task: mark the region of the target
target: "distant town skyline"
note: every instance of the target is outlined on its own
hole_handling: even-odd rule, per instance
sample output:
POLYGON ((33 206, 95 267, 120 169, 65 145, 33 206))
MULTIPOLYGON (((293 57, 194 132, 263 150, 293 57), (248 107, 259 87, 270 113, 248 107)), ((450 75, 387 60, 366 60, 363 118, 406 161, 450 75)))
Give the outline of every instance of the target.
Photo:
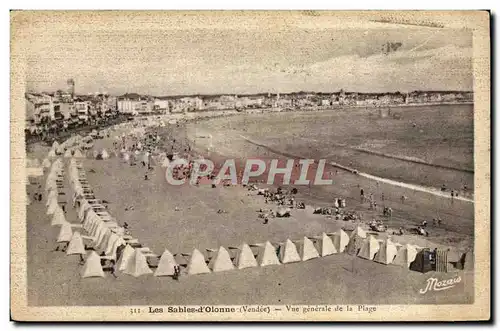
POLYGON ((61 16, 61 20, 45 18, 41 15, 32 19, 25 33, 28 41, 25 45, 27 57, 26 87, 28 91, 51 91, 67 89, 66 80, 74 78, 76 94, 106 92, 112 95, 135 93, 155 96, 186 95, 280 93, 311 91, 331 93, 340 90, 378 93, 399 91, 403 93, 418 90, 446 90, 473 91, 472 56, 472 33, 465 30, 422 27, 391 28, 381 22, 368 29, 343 29, 339 26, 319 28, 323 25, 275 24, 262 18, 241 18, 242 22, 224 25, 222 21, 199 21, 196 17, 180 19, 177 24, 156 22, 154 15, 131 17, 128 25, 123 22, 124 16, 111 17, 107 25, 94 26, 90 18, 80 17, 79 24, 71 24, 71 16, 61 16))

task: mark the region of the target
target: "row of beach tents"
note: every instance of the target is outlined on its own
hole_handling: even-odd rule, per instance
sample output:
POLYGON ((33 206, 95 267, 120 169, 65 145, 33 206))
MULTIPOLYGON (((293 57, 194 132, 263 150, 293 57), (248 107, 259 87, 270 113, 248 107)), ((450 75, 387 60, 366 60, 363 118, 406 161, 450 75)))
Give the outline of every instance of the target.
MULTIPOLYGON (((127 244, 117 264, 119 271, 137 277, 149 274, 156 276, 174 276, 176 266, 182 265, 186 267, 184 271, 186 275, 192 275, 226 271, 237 269, 239 270, 254 267, 261 267, 299 262, 339 253, 344 252, 348 245, 350 240, 349 236, 342 229, 336 233, 330 234, 323 233, 320 237, 312 238, 304 237, 300 242, 295 242, 289 239, 277 245, 273 245, 268 241, 264 243, 249 245, 244 243, 237 247, 226 248, 222 246, 215 250, 207 249, 207 254, 203 254, 200 250, 195 249, 189 254, 173 254, 167 249, 162 253, 155 271, 153 272, 147 260, 147 256, 155 256, 146 248, 133 248, 127 244), (181 263, 182 259, 188 263, 181 263)), ((362 258, 375 261, 384 264, 395 264, 408 268, 417 255, 418 247, 410 245, 398 245, 393 243, 388 239, 380 243, 372 236, 367 236, 363 242, 362 246, 357 255, 362 258)), ((83 277, 89 277, 93 276, 104 277, 104 273, 102 269, 99 256, 92 250, 84 268, 83 277)), ((353 236, 357 236, 360 231, 355 231, 353 236)))
MULTIPOLYGON (((207 249, 205 254, 196 248, 189 254, 173 254, 167 249, 159 256, 155 254, 147 247, 142 247, 137 239, 125 233, 125 229, 120 227, 104 206, 95 198, 86 178, 85 171, 80 161, 73 154, 68 163, 68 179, 73 198, 73 206, 77 208, 80 224, 72 224, 66 221, 64 212, 58 202, 59 189, 63 189, 64 169, 63 159, 59 158, 50 163, 50 155, 43 163, 50 168, 45 187, 47 194, 47 214, 52 217, 51 225, 60 227, 57 243, 67 243, 66 255, 78 254, 82 256, 87 255, 82 271, 82 277, 104 277, 102 260, 116 261, 118 271, 137 277, 147 274, 153 274, 147 258, 159 258, 154 276, 173 276, 178 265, 186 266, 184 273, 191 275, 232 270, 300 262, 343 252, 380 263, 400 265, 408 268, 415 259, 420 248, 409 244, 403 245, 392 242, 391 239, 379 240, 358 227, 349 235, 341 229, 335 233, 324 233, 316 237, 305 237, 297 241, 288 240, 275 244, 268 242, 249 245, 243 242, 239 247, 220 247, 216 249, 207 249), (117 262, 118 247, 124 247, 117 262), (87 254, 88 248, 92 249, 87 254)), ((67 145, 78 149, 78 144, 67 145)))
MULTIPOLYGON (((344 230, 311 238, 305 237, 296 243, 288 238, 285 242, 274 245, 268 241, 264 243, 249 245, 245 243, 238 247, 229 247, 229 250, 221 246, 216 250, 208 249, 207 256, 195 248, 191 254, 173 254, 167 249, 161 254, 154 276, 169 276, 174 274, 176 266, 180 264, 186 265, 185 273, 191 275, 262 266, 277 265, 310 260, 316 258, 354 250, 359 257, 385 264, 396 264, 408 267, 417 255, 418 248, 411 245, 404 246, 393 243, 390 239, 380 241, 369 235, 358 226, 349 237, 344 230), (181 260, 188 259, 187 263, 178 263, 176 257, 181 260)), ((118 246, 126 245, 117 264, 119 271, 136 277, 153 273, 148 263, 147 257, 159 257, 146 247, 132 247, 139 241, 123 235, 118 225, 104 212, 97 214, 86 199, 82 199, 78 213, 79 219, 83 221, 82 228, 88 235, 83 235, 78 231, 72 232, 72 225, 65 221, 61 208, 54 205, 53 194, 49 193, 48 214, 53 211, 52 225, 61 225, 57 243, 69 242, 66 254, 86 254, 84 239, 88 239, 94 249, 88 254, 82 273, 82 277, 104 277, 104 272, 101 263, 102 259, 115 260, 118 246), (96 251, 105 251, 104 256, 99 256, 96 251)), ((83 179, 82 172, 78 170, 78 163, 72 158, 68 173, 76 195, 85 194, 84 189, 75 178, 83 179)), ((53 165, 54 170, 48 178, 52 184, 54 177, 52 173, 61 176, 61 160, 53 165)))

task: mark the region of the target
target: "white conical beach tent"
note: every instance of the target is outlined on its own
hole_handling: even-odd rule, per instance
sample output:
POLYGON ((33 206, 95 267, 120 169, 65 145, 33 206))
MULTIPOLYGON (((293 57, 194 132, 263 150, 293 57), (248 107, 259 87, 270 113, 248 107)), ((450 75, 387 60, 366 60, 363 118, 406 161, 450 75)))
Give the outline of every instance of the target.
POLYGON ((177 263, 174 257, 171 252, 166 249, 165 250, 161 257, 157 268, 154 274, 154 276, 170 276, 174 275, 175 271, 175 267, 177 266, 177 263))
POLYGON ((210 273, 210 270, 206 264, 204 255, 198 250, 194 249, 191 255, 187 268, 187 273, 191 275, 198 274, 210 273))
POLYGON ((233 270, 234 266, 231 260, 229 253, 224 247, 220 246, 218 250, 216 255, 211 259, 209 264, 208 267, 214 272, 218 272, 222 271, 233 270))
POLYGON ((121 246, 126 244, 125 240, 121 237, 114 233, 112 233, 108 241, 107 246, 105 250, 105 255, 109 256, 114 255, 116 254, 117 248, 121 246))
POLYGON ((72 235, 73 235, 72 231, 71 226, 69 223, 65 223, 61 225, 60 231, 57 239, 57 243, 67 242, 71 241, 72 235))
POLYGON ((101 259, 95 251, 91 251, 87 258, 84 266, 82 272, 82 278, 95 277, 105 277, 101 264, 101 259))
POLYGON ((51 200, 51 201, 47 209, 46 215, 53 215, 56 210, 59 206, 57 201, 55 200, 51 200))
POLYGON ((44 189, 47 194, 52 191, 56 191, 57 193, 57 185, 55 179, 48 179, 45 186, 45 189, 44 189))
POLYGON ((358 256, 365 259, 372 260, 377 252, 379 251, 380 247, 380 245, 377 239, 370 235, 369 237, 364 240, 360 250, 357 256, 358 256))
POLYGON ((367 234, 366 233, 361 227, 357 226, 355 230, 352 232, 350 237, 352 237, 357 236, 364 239, 367 238, 367 234))
POLYGON ((333 241, 336 250, 340 253, 344 251, 349 242, 349 237, 346 232, 341 229, 336 233, 334 234, 333 241))
POLYGON ((103 227, 99 232, 97 235, 95 242, 93 244, 96 248, 101 246, 101 244, 106 236, 109 235, 110 229, 106 227, 103 227))
MULTIPOLYGON (((53 205, 53 207, 52 208, 58 205, 57 192, 57 190, 49 189, 51 190, 47 192, 46 198, 47 200, 45 204, 47 208, 48 210, 51 205, 53 205)), ((55 210, 51 210, 51 215, 54 211, 55 210)))
POLYGON ((52 216, 51 226, 61 225, 67 222, 63 210, 62 212, 62 208, 58 206, 55 210, 52 216))
POLYGON ((129 154, 125 152, 123 155, 123 160, 127 162, 130 160, 130 156, 129 154))
POLYGON ((323 232, 321 237, 317 240, 317 246, 320 256, 324 257, 330 255, 335 254, 338 252, 332 240, 327 234, 323 232))
POLYGON ((117 237, 119 238, 115 241, 114 242, 110 248, 109 246, 105 253, 108 256, 112 256, 113 260, 117 261, 116 260, 117 256, 117 251, 119 247, 123 246, 127 245, 126 244, 125 240, 121 237, 117 237))
POLYGON ((108 159, 109 157, 109 153, 105 150, 107 149, 103 149, 101 153, 102 160, 103 159, 108 159))
POLYGON ((109 231, 105 231, 105 233, 103 237, 98 246, 96 246, 99 251, 105 251, 108 246, 108 243, 110 239, 111 238, 113 233, 112 234, 111 230, 107 230, 109 231))
POLYGON ((118 263, 119 269, 117 270, 121 271, 126 270, 128 265, 130 261, 133 257, 134 253, 135 253, 133 248, 129 245, 127 244, 125 248, 124 248, 119 261, 118 263))
POLYGON ((67 149, 64 153, 64 157, 67 158, 73 157, 72 156, 72 154, 70 149, 67 149))
POLYGON ((284 263, 289 263, 298 262, 302 261, 297 251, 296 245, 289 239, 287 239, 286 242, 281 244, 280 247, 280 251, 279 253, 281 262, 284 263))
POLYGON ((304 237, 302 242, 299 245, 299 254, 303 262, 304 261, 320 257, 319 256, 319 254, 313 243, 309 238, 305 237, 304 237))
POLYGON ((50 160, 47 158, 45 158, 42 163, 42 166, 45 168, 50 168, 51 164, 50 160))
POLYGON ((382 244, 378 252, 375 256, 374 261, 377 262, 384 264, 391 264, 397 254, 398 251, 396 246, 388 237, 382 244))
POLYGON ((86 217, 83 223, 84 223, 84 227, 88 234, 92 236, 96 236, 97 232, 96 231, 102 227, 104 226, 104 221, 103 223, 100 219, 89 216, 87 217, 86 217))
POLYGON ((78 149, 76 149, 73 154, 73 157, 76 158, 84 158, 84 156, 80 150, 78 149))
POLYGON ((272 244, 268 241, 267 241, 261 249, 258 256, 258 264, 261 266, 276 265, 280 265, 280 263, 276 253, 276 250, 272 244))
POLYGON ((153 273, 151 269, 150 269, 146 258, 142 252, 141 251, 141 250, 136 248, 135 251, 126 268, 123 272, 132 276, 137 277, 138 277, 142 275, 151 274, 153 273))
POLYGON ((48 154, 47 157, 50 158, 55 158, 56 156, 55 150, 53 149, 51 149, 48 154))
POLYGON ((83 240, 80 234, 80 232, 76 231, 75 231, 68 245, 66 252, 67 255, 78 254, 85 254, 85 248, 83 242, 83 240))
POLYGON ((45 205, 48 207, 55 202, 57 202, 58 193, 57 190, 50 190, 48 194, 47 195, 47 200, 45 205))
POLYGON ((245 243, 243 243, 240 247, 237 255, 235 260, 235 264, 238 269, 242 269, 251 267, 255 267, 259 266, 250 247, 245 243))
POLYGON ((362 247, 365 241, 366 237, 366 232, 358 226, 350 235, 348 244, 345 249, 345 252, 350 255, 357 255, 362 247))
POLYGON ((397 265, 404 266, 408 268, 410 267, 410 265, 415 259, 417 255, 417 250, 414 245, 406 244, 399 248, 398 252, 396 256, 392 262, 392 264, 397 265))

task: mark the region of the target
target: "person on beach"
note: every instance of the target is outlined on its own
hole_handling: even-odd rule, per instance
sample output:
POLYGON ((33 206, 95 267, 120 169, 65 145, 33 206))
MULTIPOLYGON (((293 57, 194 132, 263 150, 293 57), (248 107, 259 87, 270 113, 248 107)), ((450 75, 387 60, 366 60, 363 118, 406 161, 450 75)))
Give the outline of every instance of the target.
POLYGON ((173 279, 175 280, 179 280, 180 274, 180 266, 176 265, 175 267, 174 265, 174 272, 173 279))
POLYGON ((56 247, 54 251, 59 251, 59 250, 63 252, 65 252, 69 244, 69 242, 64 242, 60 243, 57 243, 56 247))

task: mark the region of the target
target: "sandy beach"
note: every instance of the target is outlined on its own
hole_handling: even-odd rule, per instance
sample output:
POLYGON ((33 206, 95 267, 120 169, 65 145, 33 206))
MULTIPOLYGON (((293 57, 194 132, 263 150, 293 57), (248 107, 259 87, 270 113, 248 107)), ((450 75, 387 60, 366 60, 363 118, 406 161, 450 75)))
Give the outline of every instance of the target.
MULTIPOLYGON (((364 221, 380 216, 380 211, 372 211, 358 201, 358 185, 375 192, 383 192, 394 210, 393 219, 385 221, 390 228, 414 226, 438 213, 445 220, 439 228, 430 228, 430 237, 419 237, 414 235, 392 236, 393 241, 403 244, 410 243, 425 247, 450 248, 449 261, 456 261, 459 255, 472 244, 473 224, 473 205, 463 201, 455 201, 452 207, 448 199, 431 197, 427 194, 372 181, 341 170, 335 176, 335 185, 326 187, 299 188, 297 199, 307 203, 305 210, 293 210, 290 218, 274 218, 266 225, 256 216, 259 209, 274 208, 264 202, 264 198, 241 186, 212 188, 208 185, 192 186, 188 185, 172 186, 165 181, 165 169, 154 163, 148 179, 144 180, 145 169, 139 164, 133 167, 113 154, 108 160, 83 159, 83 164, 96 197, 108 201, 108 210, 120 223, 127 222, 133 235, 158 255, 166 248, 175 254, 189 253, 195 248, 210 256, 208 249, 239 246, 242 242, 253 244, 266 242, 279 243, 289 238, 298 242, 305 236, 313 237, 343 229, 353 229, 358 225, 367 226, 363 223, 341 221, 312 213, 313 207, 329 205, 333 196, 341 196, 347 199, 348 208, 362 212, 364 221), (397 201, 402 194, 408 195, 408 202, 404 204, 397 201)), ((461 303, 470 302, 473 294, 472 284, 473 273, 452 269, 449 274, 430 273, 422 274, 396 266, 388 266, 343 254, 338 254, 298 263, 191 276, 183 275, 178 281, 150 276, 136 278, 122 274, 115 278, 109 274, 103 279, 82 279, 79 274, 81 268, 76 257, 67 257, 63 252, 52 252, 58 231, 57 227, 51 227, 43 203, 34 202, 28 207, 28 301, 30 305, 40 305, 193 304, 257 304, 304 303, 313 304, 356 303, 360 304, 461 303), (443 293, 435 292, 419 295, 430 276, 452 278, 458 275, 463 279, 462 286, 443 293), (398 280, 394 282, 385 282, 389 278, 398 280)), ((248 143, 229 130, 223 133, 214 129, 213 134, 217 149, 210 153, 213 158, 258 156, 265 159, 278 156, 248 143)), ((190 144, 200 154, 206 147, 199 139, 197 144, 192 144, 194 137, 206 128, 194 122, 186 125, 167 127, 169 134, 184 138, 176 144, 190 144)), ((95 140, 95 149, 113 150, 113 139, 95 140)), ((66 217, 70 223, 78 223, 75 211, 69 207, 66 217)), ((31 154, 41 156, 48 149, 36 146, 31 154)), ((29 185, 28 194, 38 189, 36 185, 29 185)), ((226 119, 211 120, 223 123, 226 119)), ((382 240, 388 234, 379 234, 382 240)))

